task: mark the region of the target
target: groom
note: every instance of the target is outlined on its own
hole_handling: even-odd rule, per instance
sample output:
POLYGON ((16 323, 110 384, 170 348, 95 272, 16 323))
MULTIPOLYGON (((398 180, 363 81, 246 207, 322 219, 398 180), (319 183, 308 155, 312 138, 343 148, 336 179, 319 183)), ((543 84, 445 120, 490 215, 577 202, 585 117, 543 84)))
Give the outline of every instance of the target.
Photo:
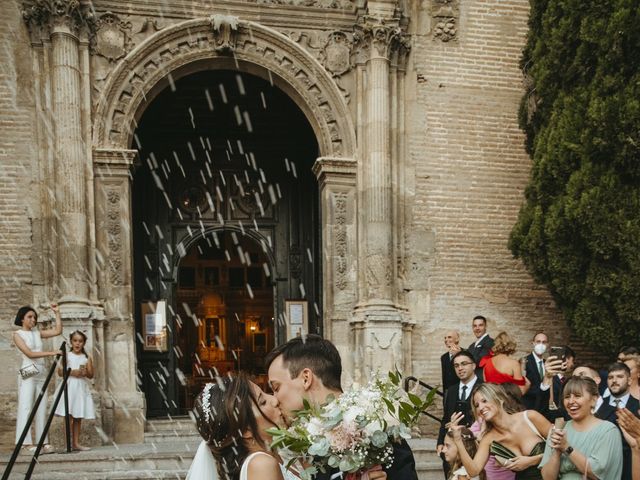
MULTIPOLYGON (((303 338, 298 336, 272 350, 266 357, 266 367, 268 371, 269 382, 284 414, 291 421, 293 411, 303 409, 303 398, 311 403, 320 405, 324 403, 329 395, 338 396, 342 394, 341 381, 342 367, 339 353, 333 344, 318 335, 310 334, 303 338)), ((394 461, 390 467, 384 469, 389 479, 398 480, 417 480, 414 457, 408 444, 403 439, 401 443, 393 443, 394 461)), ((315 476, 315 480, 333 480, 341 477, 341 473, 335 470, 324 473, 320 473, 315 476)), ((378 477, 370 474, 371 479, 378 477)))

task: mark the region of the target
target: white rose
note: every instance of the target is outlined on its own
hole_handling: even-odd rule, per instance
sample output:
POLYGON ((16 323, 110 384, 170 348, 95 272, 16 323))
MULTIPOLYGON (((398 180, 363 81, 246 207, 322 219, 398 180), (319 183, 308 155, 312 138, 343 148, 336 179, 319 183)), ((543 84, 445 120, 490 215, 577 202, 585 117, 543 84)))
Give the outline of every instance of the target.
POLYGON ((364 429, 364 431, 367 437, 371 437, 375 431, 382 431, 382 425, 379 421, 375 420, 366 425, 364 429))
POLYGON ((324 430, 322 424, 320 420, 316 418, 312 418, 308 423, 307 425, 307 429, 310 435, 315 436, 323 435, 324 434, 324 430))

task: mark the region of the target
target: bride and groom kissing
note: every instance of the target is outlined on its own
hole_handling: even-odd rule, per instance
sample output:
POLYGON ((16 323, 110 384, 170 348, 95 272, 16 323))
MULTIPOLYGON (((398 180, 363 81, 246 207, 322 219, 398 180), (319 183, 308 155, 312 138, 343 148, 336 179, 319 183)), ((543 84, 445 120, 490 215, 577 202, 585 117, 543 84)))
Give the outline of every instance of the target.
MULTIPOLYGON (((325 403, 329 396, 339 397, 342 393, 341 382, 342 367, 339 353, 332 343, 317 335, 310 334, 304 337, 296 337, 277 347, 268 354, 266 361, 269 381, 273 394, 265 392, 244 374, 231 377, 218 377, 216 383, 207 384, 196 400, 194 410, 198 430, 203 439, 187 475, 187 480, 299 480, 296 468, 286 469, 278 453, 270 448, 271 438, 267 430, 273 427, 283 427, 292 421, 296 411, 302 409, 304 401, 318 405, 325 403)), ((414 457, 408 444, 404 440, 393 445, 393 464, 383 470, 375 470, 368 473, 369 480, 417 480, 414 457)), ((334 480, 342 477, 342 472, 334 470, 315 475, 314 480, 334 480)))

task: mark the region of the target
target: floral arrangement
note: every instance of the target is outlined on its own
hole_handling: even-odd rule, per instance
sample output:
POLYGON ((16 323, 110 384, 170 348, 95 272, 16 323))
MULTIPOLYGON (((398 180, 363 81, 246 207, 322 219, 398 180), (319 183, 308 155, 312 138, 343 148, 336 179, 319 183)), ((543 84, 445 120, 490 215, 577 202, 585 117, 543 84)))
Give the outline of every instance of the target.
POLYGON ((272 447, 277 448, 288 467, 297 462, 308 467, 298 473, 303 480, 311 480, 318 471, 326 472, 329 468, 338 469, 352 478, 378 465, 389 466, 393 463, 393 442, 411 438, 411 429, 417 422, 421 414, 433 403, 436 390, 430 391, 425 399, 412 393, 405 392, 401 386, 402 374, 389 372, 386 379, 376 376, 364 387, 354 384, 351 389, 336 398, 330 397, 323 406, 312 406, 305 400, 304 408, 296 413, 296 418, 288 429, 273 428, 268 430, 272 437, 272 447))

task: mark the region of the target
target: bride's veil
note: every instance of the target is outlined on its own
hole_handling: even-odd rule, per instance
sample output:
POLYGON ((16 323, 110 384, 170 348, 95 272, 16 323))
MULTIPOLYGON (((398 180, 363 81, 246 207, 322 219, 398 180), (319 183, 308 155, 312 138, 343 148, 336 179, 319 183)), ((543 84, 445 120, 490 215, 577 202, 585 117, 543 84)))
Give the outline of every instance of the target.
POLYGON ((216 461, 206 441, 203 440, 200 444, 187 474, 186 480, 219 480, 216 461))

